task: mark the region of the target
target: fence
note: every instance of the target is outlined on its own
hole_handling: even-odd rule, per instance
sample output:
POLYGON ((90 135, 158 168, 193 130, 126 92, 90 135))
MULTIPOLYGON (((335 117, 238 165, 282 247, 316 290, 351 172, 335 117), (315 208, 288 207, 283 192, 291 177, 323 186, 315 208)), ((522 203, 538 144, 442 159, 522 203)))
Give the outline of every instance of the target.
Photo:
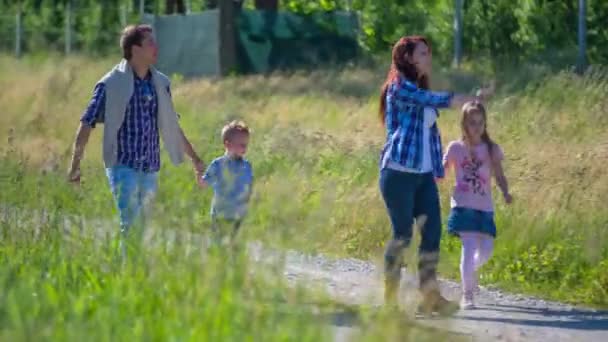
POLYGON ((14 51, 15 55, 20 56, 22 52, 21 47, 21 30, 22 26, 20 22, 21 18, 19 15, 14 15, 0 14, 0 51, 14 51))
POLYGON ((314 13, 309 15, 297 15, 284 11, 267 11, 231 8, 227 19, 222 17, 222 8, 183 15, 162 15, 142 14, 123 6, 112 8, 97 8, 98 13, 79 10, 68 5, 63 10, 62 19, 50 28, 48 24, 43 31, 35 21, 24 22, 28 14, 19 12, 14 16, 3 15, 0 19, 0 30, 4 28, 0 49, 8 51, 12 48, 18 57, 25 51, 41 49, 60 51, 66 54, 82 49, 101 53, 116 50, 117 32, 133 18, 142 15, 139 21, 153 25, 160 46, 158 68, 168 73, 177 73, 187 76, 212 76, 234 72, 247 73, 263 73, 279 69, 312 66, 327 63, 342 62, 356 57, 359 50, 357 41, 358 21, 356 13, 343 11, 314 13), (108 12, 118 16, 121 20, 107 20, 108 12), (99 34, 106 34, 95 42, 91 40, 92 35, 99 38, 99 34), (226 26, 231 26, 231 32, 222 32, 226 26), (102 20, 100 13, 104 13, 107 24, 102 20), (86 34, 90 30, 97 31, 94 35, 86 34), (223 25, 221 21, 231 21, 223 25), (233 63, 226 62, 233 59, 233 63))
POLYGON ((210 76, 219 75, 221 71, 220 59, 219 24, 219 10, 210 10, 204 12, 180 16, 163 16, 145 15, 143 22, 153 25, 157 40, 160 46, 157 67, 165 73, 176 73, 186 76, 210 76))
POLYGON ((127 6, 109 7, 105 5, 98 5, 92 9, 83 9, 73 6, 71 2, 67 2, 64 7, 46 8, 43 12, 32 15, 26 11, 21 11, 18 7, 12 15, 9 10, 0 14, 0 52, 11 53, 18 57, 27 52, 40 50, 61 52, 68 54, 78 50, 85 50, 100 54, 105 53, 111 48, 116 48, 117 34, 120 29, 137 17, 127 6), (111 46, 104 43, 113 43, 111 46))
MULTIPOLYGON (((56 21, 57 25, 46 25, 26 13, 14 10, 15 6, 0 13, 0 52, 9 52, 19 56, 24 53, 42 48, 69 53, 75 50, 104 53, 116 48, 116 36, 120 29, 128 22, 141 21, 143 13, 153 1, 135 0, 121 0, 112 5, 108 5, 111 1, 98 2, 95 6, 93 11, 89 10, 84 11, 75 6, 70 6, 74 1, 65 1, 65 6, 58 5, 57 9, 48 9, 49 13, 43 14, 46 18, 51 17, 59 11, 62 15, 56 21), (94 39, 86 32, 95 32, 99 36, 94 39)), ((588 17, 586 9, 589 5, 586 0, 578 0, 578 21, 577 44, 578 48, 577 65, 579 70, 583 70, 587 63, 587 31, 586 22, 592 18, 597 21, 593 14, 588 17)), ((460 64, 462 54, 463 26, 462 22, 463 18, 462 9, 464 0, 453 0, 454 23, 453 60, 455 67, 460 64)), ((195 1, 185 0, 186 13, 190 13, 194 2, 197 8, 202 8, 203 1, 214 2, 209 0, 199 0, 195 1)), ((602 37, 591 42, 589 52, 597 54, 602 37)), ((253 71, 271 68, 258 63, 249 64, 245 69, 253 71)), ((238 44, 254 46, 241 37, 238 44)), ((243 61, 245 58, 240 45, 239 59, 243 61)), ((598 29, 590 31, 597 36, 598 29)), ((275 41, 271 45, 278 45, 282 42, 275 41)), ((345 8, 350 8, 350 1, 347 2, 345 8)))

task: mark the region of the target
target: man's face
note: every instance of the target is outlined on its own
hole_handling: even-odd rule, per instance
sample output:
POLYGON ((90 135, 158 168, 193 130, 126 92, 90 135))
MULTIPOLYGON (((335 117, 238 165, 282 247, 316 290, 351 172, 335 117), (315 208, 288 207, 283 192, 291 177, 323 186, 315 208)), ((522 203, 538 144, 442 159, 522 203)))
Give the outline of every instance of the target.
POLYGON ((158 47, 155 36, 152 32, 144 32, 144 38, 142 41, 141 46, 135 45, 132 48, 133 59, 139 61, 148 65, 152 65, 156 64, 158 56, 158 47))

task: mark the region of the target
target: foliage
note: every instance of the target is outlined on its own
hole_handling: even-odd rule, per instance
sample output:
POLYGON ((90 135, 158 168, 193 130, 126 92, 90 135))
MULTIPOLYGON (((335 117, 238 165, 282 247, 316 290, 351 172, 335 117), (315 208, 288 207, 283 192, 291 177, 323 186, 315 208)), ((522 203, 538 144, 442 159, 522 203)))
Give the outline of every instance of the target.
MULTIPOLYGON (((574 64, 576 51, 578 0, 515 0, 464 0, 464 56, 473 59, 480 55, 490 56, 495 63, 502 66, 505 61, 527 61, 531 59, 546 61, 562 66, 574 64)), ((305 15, 314 12, 352 9, 359 13, 361 20, 361 45, 373 54, 385 53, 399 36, 411 34, 423 34, 431 38, 436 55, 444 62, 451 60, 453 41, 453 22, 454 0, 284 0, 279 3, 281 9, 305 15)), ((72 0, 74 14, 73 31, 75 35, 75 48, 90 54, 105 54, 115 50, 116 36, 120 29, 120 12, 125 13, 127 22, 137 22, 139 7, 137 0, 72 0)), ((64 43, 65 17, 66 0, 22 0, 24 17, 25 37, 25 50, 33 52, 50 48, 61 51, 64 43)), ((587 16, 588 38, 588 54, 592 63, 605 63, 608 59, 608 52, 603 48, 608 42, 608 32, 604 24, 608 18, 608 2, 601 0, 588 0, 587 16)), ((5 9, 0 17, 0 32, 4 38, 0 42, 0 48, 7 50, 14 48, 14 14, 18 8, 14 0, 0 0, 0 8, 5 9)), ((146 12, 160 14, 164 12, 165 0, 147 0, 146 12)), ((192 0, 192 7, 195 12, 205 7, 204 1, 192 0)), ((245 1, 246 8, 252 6, 245 1)))

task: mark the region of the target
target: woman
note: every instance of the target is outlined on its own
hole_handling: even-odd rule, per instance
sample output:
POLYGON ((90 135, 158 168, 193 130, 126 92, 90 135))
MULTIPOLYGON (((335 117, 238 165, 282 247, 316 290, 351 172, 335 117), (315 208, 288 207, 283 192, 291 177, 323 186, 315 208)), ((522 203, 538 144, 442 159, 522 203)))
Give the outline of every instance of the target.
POLYGON ((466 101, 479 100, 491 92, 486 89, 479 91, 479 97, 454 94, 450 92, 433 92, 429 90, 429 79, 432 67, 430 45, 425 38, 418 36, 402 37, 394 46, 392 54, 392 63, 380 97, 380 118, 387 131, 386 142, 381 154, 380 169, 380 188, 393 229, 393 237, 387 246, 385 254, 385 302, 395 304, 400 281, 403 252, 411 241, 414 218, 421 232, 418 267, 422 300, 419 310, 426 314, 435 312, 445 314, 455 311, 459 306, 447 300, 440 295, 436 274, 441 234, 441 221, 439 195, 435 179, 444 177, 441 140, 436 121, 439 115, 437 109, 442 108, 460 108, 466 101))

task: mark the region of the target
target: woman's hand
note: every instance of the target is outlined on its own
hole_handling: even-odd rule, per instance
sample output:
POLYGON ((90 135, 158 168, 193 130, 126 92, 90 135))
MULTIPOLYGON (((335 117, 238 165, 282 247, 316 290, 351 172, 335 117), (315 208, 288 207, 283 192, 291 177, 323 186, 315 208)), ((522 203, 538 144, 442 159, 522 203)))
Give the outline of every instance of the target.
POLYGON ((450 108, 461 111, 465 103, 475 101, 481 101, 481 97, 466 95, 462 95, 458 94, 460 95, 454 95, 450 104, 450 108))
POLYGON ((476 96, 480 98, 483 101, 485 101, 491 97, 495 94, 495 81, 491 81, 489 86, 480 89, 476 92, 476 96))
POLYGON ((464 95, 461 94, 455 95, 452 99, 450 107, 457 110, 461 110, 465 103, 475 101, 484 102, 494 95, 495 91, 495 83, 496 82, 492 81, 489 86, 480 89, 476 92, 476 96, 464 95))

